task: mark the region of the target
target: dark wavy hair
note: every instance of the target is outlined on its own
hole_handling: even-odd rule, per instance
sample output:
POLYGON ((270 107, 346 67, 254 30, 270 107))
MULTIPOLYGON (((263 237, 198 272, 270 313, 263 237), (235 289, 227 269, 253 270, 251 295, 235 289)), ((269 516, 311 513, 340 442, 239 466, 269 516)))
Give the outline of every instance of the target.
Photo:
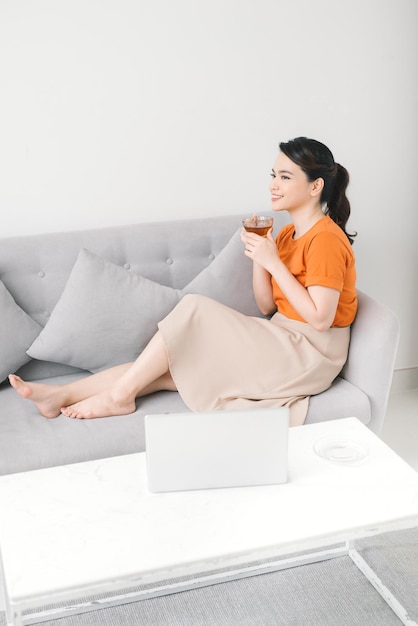
POLYGON ((327 146, 318 141, 304 137, 299 137, 287 142, 281 142, 278 147, 285 155, 303 170, 310 182, 322 177, 324 184, 320 199, 321 203, 325 206, 324 213, 333 219, 341 228, 352 245, 357 233, 349 234, 345 229, 351 211, 349 201, 345 193, 349 182, 349 172, 341 165, 335 162, 333 155, 327 146))

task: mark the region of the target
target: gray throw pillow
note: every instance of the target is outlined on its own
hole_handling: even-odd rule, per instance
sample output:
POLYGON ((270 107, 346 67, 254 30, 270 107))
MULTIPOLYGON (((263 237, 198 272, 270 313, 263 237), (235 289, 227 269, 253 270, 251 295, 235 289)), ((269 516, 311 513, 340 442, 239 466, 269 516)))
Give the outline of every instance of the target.
POLYGON ((13 373, 31 359, 26 352, 28 348, 41 331, 42 327, 36 322, 22 309, 17 304, 3 283, 0 280, 0 308, 1 312, 0 337, 0 382, 4 381, 9 373, 13 373))
POLYGON ((56 305, 45 327, 26 353, 33 358, 63 363, 94 372, 119 364, 134 361, 156 331, 158 322, 165 317, 180 300, 180 292, 135 274, 100 257, 85 249, 81 249, 60 299, 56 305))
POLYGON ((250 316, 261 316, 260 312, 254 298, 252 283, 252 271, 253 263, 244 253, 244 245, 240 239, 240 228, 210 265, 203 270, 182 290, 182 294, 195 293, 210 297, 240 312, 250 316))

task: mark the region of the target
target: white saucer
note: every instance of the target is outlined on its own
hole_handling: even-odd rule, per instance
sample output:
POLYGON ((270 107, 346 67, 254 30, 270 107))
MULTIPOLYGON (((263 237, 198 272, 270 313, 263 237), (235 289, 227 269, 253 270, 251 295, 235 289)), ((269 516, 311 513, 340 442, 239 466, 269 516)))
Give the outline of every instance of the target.
POLYGON ((316 454, 321 457, 330 461, 343 464, 356 464, 365 460, 369 453, 368 447, 365 443, 343 437, 337 437, 325 437, 321 438, 315 442, 313 447, 316 454))

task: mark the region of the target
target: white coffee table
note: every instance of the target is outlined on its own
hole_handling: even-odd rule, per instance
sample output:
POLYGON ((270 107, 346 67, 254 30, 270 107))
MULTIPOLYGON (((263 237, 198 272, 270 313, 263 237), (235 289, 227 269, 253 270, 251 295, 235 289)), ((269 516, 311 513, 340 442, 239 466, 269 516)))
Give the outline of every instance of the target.
POLYGON ((354 417, 341 420, 290 429, 289 450, 289 482, 284 485, 159 494, 150 494, 146 484, 145 454, 135 454, 0 477, 0 536, 5 602, 8 624, 18 626, 164 594, 349 554, 405 624, 411 624, 404 609, 382 584, 353 547, 354 540, 393 530, 418 526, 418 474, 354 417), (312 446, 325 436, 349 438, 369 448, 368 458, 357 464, 332 462, 317 455, 312 446))

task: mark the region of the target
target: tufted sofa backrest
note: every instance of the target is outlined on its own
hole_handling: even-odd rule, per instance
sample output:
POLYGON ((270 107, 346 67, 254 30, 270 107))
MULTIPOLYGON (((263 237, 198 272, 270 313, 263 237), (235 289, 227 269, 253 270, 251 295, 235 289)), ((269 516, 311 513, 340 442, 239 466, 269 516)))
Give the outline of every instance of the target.
MULTIPOLYGON (((43 327, 46 323, 62 293, 81 248, 86 248, 116 264, 164 285, 180 289, 186 285, 216 258, 240 226, 240 216, 224 216, 218 217, 147 223, 71 232, 43 234, 10 238, 0 240, 0 277, 18 305, 43 327)), ((30 379, 47 377, 74 370, 68 366, 33 361, 24 367, 21 373, 30 379)))
POLYGON ((19 305, 43 327, 46 323, 50 314, 61 295, 81 248, 86 248, 116 264, 131 270, 164 285, 180 289, 210 264, 240 226, 239 216, 147 223, 91 230, 18 237, 0 240, 0 278, 19 305))

